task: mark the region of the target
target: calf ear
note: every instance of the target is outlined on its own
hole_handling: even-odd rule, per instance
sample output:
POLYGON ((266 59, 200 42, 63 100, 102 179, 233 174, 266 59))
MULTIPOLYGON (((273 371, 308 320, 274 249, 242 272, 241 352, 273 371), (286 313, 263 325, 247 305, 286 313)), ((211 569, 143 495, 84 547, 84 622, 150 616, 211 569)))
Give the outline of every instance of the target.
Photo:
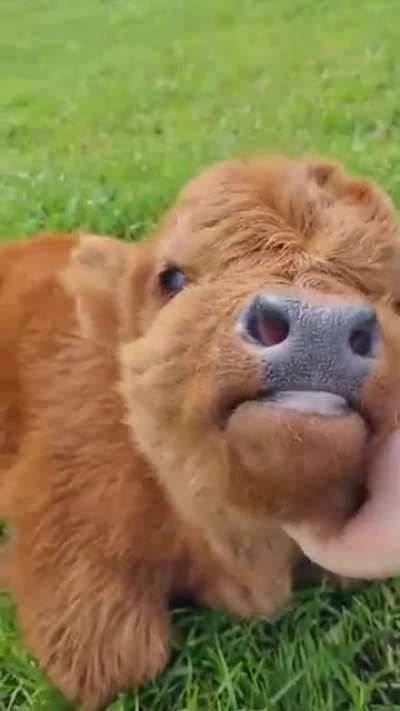
POLYGON ((361 216, 365 222, 375 222, 390 226, 395 223, 395 213, 392 201, 373 181, 360 179, 346 174, 337 164, 328 161, 311 159, 308 164, 308 171, 310 176, 332 202, 340 201, 359 209, 361 216))
POLYGON ((400 315, 400 232, 398 238, 398 243, 396 247, 393 260, 394 280, 394 305, 397 313, 400 315))
POLYGON ((134 247, 119 240, 106 237, 90 236, 85 236, 80 239, 79 245, 71 252, 69 263, 62 276, 63 285, 75 300, 78 319, 82 335, 87 338, 100 341, 106 344, 113 343, 118 333, 119 323, 118 297, 122 281, 127 270, 131 253, 134 247))

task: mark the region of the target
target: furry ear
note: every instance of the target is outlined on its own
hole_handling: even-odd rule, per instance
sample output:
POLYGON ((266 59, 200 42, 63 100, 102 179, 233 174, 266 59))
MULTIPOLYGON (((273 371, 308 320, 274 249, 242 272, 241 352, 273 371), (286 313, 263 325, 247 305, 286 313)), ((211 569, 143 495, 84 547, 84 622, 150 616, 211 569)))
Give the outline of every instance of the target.
POLYGON ((344 173, 340 166, 332 162, 315 159, 310 159, 308 163, 308 171, 310 176, 323 191, 334 201, 341 201, 358 209, 365 222, 373 222, 390 225, 395 223, 395 211, 391 200, 374 182, 357 178, 344 173))
POLYGON ((393 298, 394 306, 396 311, 400 316, 400 233, 398 239, 398 244, 395 250, 393 261, 394 281, 394 293, 393 298))
POLYGON ((119 240, 107 237, 91 236, 85 236, 80 239, 79 245, 72 251, 69 263, 62 276, 63 285, 75 300, 80 329, 83 336, 92 340, 97 340, 107 344, 114 341, 119 328, 118 297, 121 282, 127 270, 132 246, 119 240))

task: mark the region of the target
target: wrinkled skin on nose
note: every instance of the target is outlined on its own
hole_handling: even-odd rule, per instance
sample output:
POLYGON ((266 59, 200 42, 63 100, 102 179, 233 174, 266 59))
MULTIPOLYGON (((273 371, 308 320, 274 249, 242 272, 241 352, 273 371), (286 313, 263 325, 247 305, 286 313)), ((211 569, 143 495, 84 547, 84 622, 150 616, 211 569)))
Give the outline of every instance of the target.
POLYGON ((293 290, 291 294, 279 293, 264 293, 256 296, 239 320, 238 329, 245 342, 256 346, 265 371, 265 394, 281 405, 292 403, 298 409, 307 408, 307 397, 295 398, 293 392, 314 393, 329 393, 334 396, 330 398, 312 397, 308 396, 309 401, 314 403, 314 411, 327 414, 329 406, 338 413, 341 405, 355 405, 359 402, 362 385, 373 372, 381 344, 381 340, 374 310, 365 303, 355 304, 344 300, 327 299, 320 304, 314 294, 304 295, 293 290))

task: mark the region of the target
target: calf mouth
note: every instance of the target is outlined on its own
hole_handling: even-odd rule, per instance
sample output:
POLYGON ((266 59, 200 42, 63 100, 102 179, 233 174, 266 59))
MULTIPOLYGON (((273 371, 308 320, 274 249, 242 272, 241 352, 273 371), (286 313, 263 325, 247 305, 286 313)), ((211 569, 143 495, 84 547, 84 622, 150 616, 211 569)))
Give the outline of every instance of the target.
POLYGON ((231 402, 223 408, 222 423, 222 429, 226 426, 230 418, 240 406, 253 404, 258 407, 265 407, 270 417, 274 409, 278 412, 286 410, 294 415, 308 417, 319 417, 327 420, 337 418, 356 417, 362 420, 368 432, 372 429, 368 416, 361 406, 358 400, 340 393, 319 389, 274 389, 262 390, 254 396, 241 398, 231 402))
POLYGON ((339 394, 321 390, 277 390, 271 392, 262 394, 256 398, 256 401, 275 407, 298 411, 305 414, 316 415, 327 417, 342 417, 350 414, 356 411, 355 405, 343 396, 339 394))

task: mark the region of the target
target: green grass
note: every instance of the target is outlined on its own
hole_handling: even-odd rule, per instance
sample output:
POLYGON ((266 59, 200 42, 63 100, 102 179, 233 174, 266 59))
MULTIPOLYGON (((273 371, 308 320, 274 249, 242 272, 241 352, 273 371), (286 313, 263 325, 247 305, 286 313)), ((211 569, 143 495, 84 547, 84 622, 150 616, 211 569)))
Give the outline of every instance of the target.
MULTIPOLYGON (((399 45, 400 3, 392 0, 170 0, 0 0, 0 234, 7 239, 49 228, 66 229, 77 227, 134 238, 150 230, 185 180, 208 162, 238 154, 273 151, 322 153, 343 160, 349 168, 379 179, 400 206, 400 76, 399 45)), ((349 711, 400 709, 400 612, 399 585, 371 585, 353 595, 327 589, 302 591, 291 612, 276 624, 257 622, 241 625, 214 613, 175 612, 181 638, 168 671, 143 691, 117 700, 109 711, 254 711, 258 710, 349 711)), ((62 709, 62 701, 43 678, 18 641, 9 598, 0 599, 0 709, 62 709)))

